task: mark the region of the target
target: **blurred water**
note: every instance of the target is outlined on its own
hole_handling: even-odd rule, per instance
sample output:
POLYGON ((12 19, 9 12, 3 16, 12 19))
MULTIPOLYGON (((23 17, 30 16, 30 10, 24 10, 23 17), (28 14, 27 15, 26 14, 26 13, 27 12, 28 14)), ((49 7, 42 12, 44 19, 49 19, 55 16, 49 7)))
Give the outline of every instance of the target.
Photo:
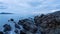
POLYGON ((18 21, 20 19, 31 17, 31 15, 26 15, 14 14, 0 14, 0 24, 4 23, 8 23, 6 22, 11 18, 15 19, 15 21, 18 21))
POLYGON ((0 14, 0 31, 3 31, 3 25, 6 24, 10 24, 12 27, 12 34, 13 34, 14 26, 14 24, 10 22, 7 21, 12 18, 13 18, 17 23, 19 19, 22 19, 32 17, 35 15, 23 14, 0 14))

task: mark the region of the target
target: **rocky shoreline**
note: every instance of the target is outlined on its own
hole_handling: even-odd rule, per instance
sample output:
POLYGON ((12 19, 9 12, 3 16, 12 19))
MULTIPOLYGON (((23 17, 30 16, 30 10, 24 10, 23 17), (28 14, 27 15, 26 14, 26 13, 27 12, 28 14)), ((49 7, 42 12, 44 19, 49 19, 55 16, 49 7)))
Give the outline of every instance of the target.
MULTIPOLYGON (((15 20, 11 18, 12 19, 8 20, 8 22, 12 22, 16 25, 14 26, 15 28, 14 32, 17 34, 60 34, 60 11, 55 11, 57 12, 46 14, 47 15, 43 14, 42 13, 39 17, 38 15, 33 18, 30 18, 22 19, 17 22, 13 21, 15 20), (21 30, 20 26, 21 24, 23 27, 23 29, 21 31, 20 28, 21 30)), ((4 30, 2 31, 0 31, 0 34, 9 34, 9 33, 12 29, 10 25, 9 24, 5 24, 4 26, 3 24, 4 30)))

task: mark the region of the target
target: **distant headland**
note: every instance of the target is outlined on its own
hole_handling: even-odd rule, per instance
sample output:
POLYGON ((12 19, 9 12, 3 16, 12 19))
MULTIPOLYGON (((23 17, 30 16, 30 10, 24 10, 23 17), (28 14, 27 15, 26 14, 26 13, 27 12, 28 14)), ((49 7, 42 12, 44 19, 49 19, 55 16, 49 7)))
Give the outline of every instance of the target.
POLYGON ((0 13, 1 14, 12 14, 14 13, 3 12, 0 13))

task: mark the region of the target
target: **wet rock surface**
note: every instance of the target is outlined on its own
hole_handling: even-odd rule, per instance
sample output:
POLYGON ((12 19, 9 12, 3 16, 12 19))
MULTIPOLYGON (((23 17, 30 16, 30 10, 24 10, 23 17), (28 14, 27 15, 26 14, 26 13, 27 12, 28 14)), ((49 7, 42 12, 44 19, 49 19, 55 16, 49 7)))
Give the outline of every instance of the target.
POLYGON ((58 15, 57 15, 60 11, 58 12, 57 12, 50 14, 46 15, 36 16, 34 20, 35 20, 35 24, 39 26, 40 26, 40 28, 41 34, 60 34, 59 31, 60 33, 60 14, 58 15), (42 16, 42 17, 41 18, 41 16, 42 16), (57 30, 57 28, 58 28, 58 29, 57 30))
POLYGON ((0 30, 0 34, 3 34, 2 30, 1 32, 0 30))
POLYGON ((7 24, 5 24, 4 26, 3 24, 4 30, 3 29, 4 32, 11 31, 11 26, 7 24))
POLYGON ((21 34, 27 34, 21 30, 20 33, 21 34))
MULTIPOLYGON (((60 11, 57 11, 57 12, 46 14, 41 14, 39 17, 39 15, 34 17, 34 20, 33 18, 29 19, 29 18, 19 20, 18 22, 14 22, 16 21, 13 19, 11 19, 7 22, 11 22, 10 21, 14 23, 15 30, 13 31, 17 34, 60 34, 60 11), (23 28, 21 31, 20 28, 21 30, 20 26, 20 24, 23 28)), ((4 31, 4 33, 7 32, 11 31, 11 29, 12 29, 10 25, 6 24, 2 26, 4 27, 3 33, 1 30, 0 33, 3 34, 4 31)), ((9 33, 8 32, 8 34, 9 34, 9 33)))

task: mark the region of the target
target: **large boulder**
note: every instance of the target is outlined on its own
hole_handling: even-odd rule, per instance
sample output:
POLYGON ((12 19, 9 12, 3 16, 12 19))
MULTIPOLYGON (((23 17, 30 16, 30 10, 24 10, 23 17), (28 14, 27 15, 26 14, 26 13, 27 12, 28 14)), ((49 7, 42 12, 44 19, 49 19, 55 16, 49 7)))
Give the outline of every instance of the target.
POLYGON ((23 26, 23 29, 27 30, 26 31, 27 33, 28 31, 32 33, 36 33, 37 29, 37 26, 33 24, 34 22, 32 20, 28 19, 22 19, 24 20, 19 20, 18 24, 23 26))
POLYGON ((9 24, 5 24, 4 26, 3 24, 4 30, 3 29, 4 32, 11 31, 12 30, 11 26, 9 24))

